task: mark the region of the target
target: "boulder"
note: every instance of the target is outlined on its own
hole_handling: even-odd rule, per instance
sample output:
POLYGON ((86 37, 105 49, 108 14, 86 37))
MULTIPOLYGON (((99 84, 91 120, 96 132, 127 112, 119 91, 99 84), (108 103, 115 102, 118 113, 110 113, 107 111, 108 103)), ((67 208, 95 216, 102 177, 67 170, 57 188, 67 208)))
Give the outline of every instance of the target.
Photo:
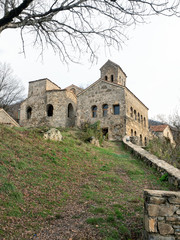
POLYGON ((49 140, 58 141, 62 141, 62 137, 61 133, 58 129, 52 128, 45 133, 44 134, 44 139, 48 140, 49 138, 49 140))

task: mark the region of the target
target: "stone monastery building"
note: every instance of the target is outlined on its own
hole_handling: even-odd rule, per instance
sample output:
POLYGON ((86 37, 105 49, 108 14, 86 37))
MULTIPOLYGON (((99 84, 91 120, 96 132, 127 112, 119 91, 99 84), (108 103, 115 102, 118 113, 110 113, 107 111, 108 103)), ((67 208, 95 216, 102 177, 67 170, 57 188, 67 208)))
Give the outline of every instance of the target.
POLYGON ((120 140, 126 135, 132 136, 136 136, 139 140, 141 144, 146 144, 148 136, 148 109, 126 86, 126 75, 123 71, 120 66, 109 60, 100 68, 101 75, 99 79, 84 90, 74 85, 72 85, 64 89, 62 89, 54 83, 47 79, 43 79, 29 82, 29 87, 28 98, 21 104, 20 117, 20 125, 29 127, 44 126, 42 125, 57 127, 71 127, 75 126, 80 127, 84 122, 94 123, 100 119, 102 129, 104 134, 108 133, 108 137, 111 141, 115 139, 120 140))

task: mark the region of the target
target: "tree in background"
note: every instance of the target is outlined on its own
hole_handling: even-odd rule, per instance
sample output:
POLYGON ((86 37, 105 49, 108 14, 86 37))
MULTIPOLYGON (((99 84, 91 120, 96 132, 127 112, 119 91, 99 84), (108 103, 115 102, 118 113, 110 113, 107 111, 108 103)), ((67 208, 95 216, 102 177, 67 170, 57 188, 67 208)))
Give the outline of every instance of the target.
POLYGON ((7 29, 20 29, 21 37, 24 51, 25 36, 24 33, 29 33, 34 37, 33 44, 41 46, 41 52, 42 54, 46 45, 50 45, 56 53, 57 51, 63 61, 69 60, 73 61, 78 52, 78 57, 88 51, 93 61, 96 56, 95 54, 97 49, 102 43, 99 39, 104 41, 104 45, 108 47, 111 46, 120 47, 122 42, 126 40, 126 35, 125 30, 131 26, 134 25, 145 22, 146 17, 153 15, 165 15, 170 16, 174 15, 179 16, 179 8, 180 4, 178 0, 169 1, 165 0, 148 0, 144 1, 140 0, 45 0, 41 1, 37 0, 0 0, 0 33, 7 29))
POLYGON ((18 102, 22 101, 22 100, 24 97, 24 88, 21 83, 13 74, 13 72, 10 66, 7 64, 0 63, 0 108, 2 108, 6 110, 7 112, 12 111, 12 106, 18 102))

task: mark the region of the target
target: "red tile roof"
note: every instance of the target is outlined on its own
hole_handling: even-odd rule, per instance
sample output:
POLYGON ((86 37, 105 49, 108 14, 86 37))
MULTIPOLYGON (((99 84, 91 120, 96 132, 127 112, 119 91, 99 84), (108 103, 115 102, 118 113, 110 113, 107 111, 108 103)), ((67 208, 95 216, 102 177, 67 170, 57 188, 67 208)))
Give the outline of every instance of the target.
POLYGON ((158 125, 150 126, 150 130, 154 131, 155 132, 163 132, 164 130, 168 125, 166 124, 162 125, 158 125))

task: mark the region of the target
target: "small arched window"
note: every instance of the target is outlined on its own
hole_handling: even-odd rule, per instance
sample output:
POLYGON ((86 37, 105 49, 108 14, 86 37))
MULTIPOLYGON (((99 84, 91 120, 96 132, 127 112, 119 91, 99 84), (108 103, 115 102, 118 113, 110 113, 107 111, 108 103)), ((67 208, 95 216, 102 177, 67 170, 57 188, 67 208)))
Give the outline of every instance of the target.
POLYGON ((134 136, 138 135, 137 134, 135 130, 134 132, 134 136))
POLYGON ((92 106, 92 117, 95 118, 97 117, 97 106, 93 105, 95 106, 92 106))
POLYGON ((131 106, 130 111, 130 116, 133 117, 133 108, 131 106))
POLYGON ((73 105, 70 103, 68 105, 68 117, 71 118, 73 117, 74 113, 73 105))
POLYGON ((146 118, 144 116, 144 127, 146 127, 146 118))
POLYGON ((140 124, 140 115, 138 111, 138 121, 140 124))
POLYGON ((142 146, 142 135, 140 133, 140 143, 142 146))
POLYGON ((30 107, 28 107, 26 112, 27 114, 27 119, 30 119, 32 114, 32 108, 30 107))
POLYGON ((145 136, 144 141, 145 146, 147 146, 147 138, 145 136))
POLYGON ((106 77, 105 75, 105 81, 109 80, 108 79, 107 75, 106 77))
POLYGON ((131 129, 131 136, 133 136, 133 129, 131 129))
POLYGON ((53 110, 53 105, 49 104, 47 106, 47 115, 48 117, 53 116, 53 112, 54 108, 53 110))
POLYGON ((103 106, 103 117, 106 117, 108 112, 108 106, 109 105, 105 104, 103 106))
POLYGON ((141 122, 143 125, 143 116, 141 114, 141 122))
POLYGON ((114 77, 115 76, 111 75, 111 82, 114 82, 114 77))
POLYGON ((134 110, 134 119, 137 120, 136 110, 134 110))

